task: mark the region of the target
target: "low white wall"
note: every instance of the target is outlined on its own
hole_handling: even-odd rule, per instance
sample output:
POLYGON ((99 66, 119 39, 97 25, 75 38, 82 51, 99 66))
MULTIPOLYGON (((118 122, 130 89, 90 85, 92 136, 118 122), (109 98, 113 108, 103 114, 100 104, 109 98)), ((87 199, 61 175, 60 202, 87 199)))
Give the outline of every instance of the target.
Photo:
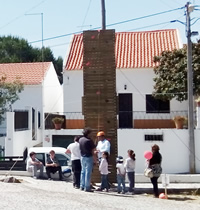
MULTIPOLYGON (((20 131, 15 131, 14 128, 14 112, 7 112, 7 116, 6 114, 7 120, 7 136, 5 140, 5 156, 22 156, 23 154, 24 149, 27 147, 27 148, 32 147, 42 142, 41 134, 41 130, 37 129, 36 128, 37 133, 36 137, 38 138, 36 140, 32 140, 32 128, 31 124, 32 120, 32 114, 30 114, 29 115, 29 128, 28 130, 20 131)), ((30 107, 29 112, 30 113, 32 109, 30 107)))
MULTIPOLYGON (((142 129, 118 129, 118 155, 124 156, 124 160, 127 156, 127 150, 132 149, 136 154, 136 173, 143 173, 145 165, 144 151, 148 150, 151 151, 151 145, 158 144, 160 148, 160 152, 162 155, 163 160, 162 163, 163 173, 189 173, 189 140, 188 142, 189 137, 188 130, 184 129, 176 130, 178 129, 165 129, 161 130, 157 129, 158 130, 142 129), (144 141, 144 134, 163 134, 164 141, 144 141)), ((198 140, 200 137, 200 130, 195 130, 195 141, 196 155, 195 153, 196 159, 196 172, 199 173, 200 171, 200 152, 199 148, 200 144, 198 140)))
POLYGON ((52 147, 53 143, 52 140, 52 136, 55 135, 75 135, 73 136, 78 135, 82 135, 82 131, 84 130, 80 129, 64 129, 58 130, 52 129, 50 130, 45 130, 44 133, 45 138, 43 140, 43 146, 46 147, 52 147))

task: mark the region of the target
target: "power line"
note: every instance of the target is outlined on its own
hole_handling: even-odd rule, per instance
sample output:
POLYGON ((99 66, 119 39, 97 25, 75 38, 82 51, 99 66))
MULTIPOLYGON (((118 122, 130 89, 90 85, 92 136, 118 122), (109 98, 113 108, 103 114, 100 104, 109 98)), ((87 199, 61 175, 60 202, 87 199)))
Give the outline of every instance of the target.
POLYGON ((123 21, 107 25, 107 27, 111 26, 125 23, 137 20, 139 20, 155 16, 171 12, 185 8, 186 7, 180 7, 182 8, 178 8, 174 9, 161 12, 148 15, 136 18, 123 21))
MULTIPOLYGON (((1 29, 2 29, 7 26, 14 22, 22 17, 24 17, 24 13, 23 15, 20 15, 10 21, 1 27, 0 28, 1 29)), ((26 11, 25 14, 28 13, 42 4, 46 1, 48 0, 43 0, 43 1, 34 6, 26 11)))
POLYGON ((92 0, 90 0, 89 3, 88 7, 86 11, 85 18, 84 16, 83 22, 81 27, 81 31, 84 24, 89 11, 91 3, 92 0))
MULTIPOLYGON (((127 23, 129 22, 143 19, 155 16, 160 15, 171 12, 185 8, 186 7, 181 7, 179 8, 178 8, 166 11, 161 12, 148 15, 136 18, 123 21, 119 22, 118 22, 111 24, 106 25, 106 27, 122 24, 127 23)), ((68 36, 79 33, 80 33, 84 32, 82 30, 80 31, 74 32, 66 34, 60 35, 59 36, 51 37, 44 39, 43 40, 44 41, 53 40, 51 39, 56 39, 68 36)), ((29 42, 30 44, 33 43, 41 42, 42 40, 38 40, 36 41, 29 42)), ((93 28, 90 30, 94 30, 102 28, 100 26, 98 27, 93 28)))
POLYGON ((142 29, 151 27, 156 26, 167 24, 172 23, 169 21, 161 23, 160 23, 146 26, 132 29, 128 30, 129 31, 139 30, 142 29))

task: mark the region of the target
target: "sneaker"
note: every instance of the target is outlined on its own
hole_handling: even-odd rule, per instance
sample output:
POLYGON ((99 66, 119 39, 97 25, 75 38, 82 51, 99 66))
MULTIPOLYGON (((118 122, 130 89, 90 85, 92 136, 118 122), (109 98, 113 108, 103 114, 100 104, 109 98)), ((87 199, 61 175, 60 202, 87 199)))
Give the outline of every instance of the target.
POLYGON ((135 193, 133 192, 128 192, 125 194, 129 195, 133 195, 135 193))
POLYGON ((35 176, 33 176, 33 179, 37 179, 37 177, 35 176))
POLYGON ((48 178, 49 182, 50 181, 54 180, 52 178, 48 178))
POLYGON ((93 194, 94 191, 90 189, 89 190, 85 190, 85 192, 92 192, 93 194))
POLYGON ((80 190, 83 191, 84 191, 84 188, 81 187, 80 190))
POLYGON ((122 192, 119 191, 116 193, 120 194, 122 192))
POLYGON ((101 190, 103 189, 100 188, 96 189, 96 191, 103 191, 101 190))

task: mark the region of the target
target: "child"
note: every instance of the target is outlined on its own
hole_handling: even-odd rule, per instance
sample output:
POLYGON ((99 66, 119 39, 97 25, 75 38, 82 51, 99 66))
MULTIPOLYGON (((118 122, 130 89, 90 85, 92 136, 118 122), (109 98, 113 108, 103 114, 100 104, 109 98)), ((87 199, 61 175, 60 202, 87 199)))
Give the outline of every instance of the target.
POLYGON ((117 164, 116 163, 117 173, 117 179, 118 185, 117 190, 119 194, 122 191, 122 195, 123 194, 125 193, 125 176, 126 172, 123 164, 123 157, 119 156, 118 156, 116 160, 117 164), (122 190, 121 189, 121 183, 122 185, 122 190))
POLYGON ((128 158, 126 159, 124 167, 125 167, 128 177, 129 183, 129 194, 134 194, 135 177, 135 154, 133 150, 129 150, 127 151, 128 153, 128 158))
POLYGON ((101 174, 101 186, 98 190, 97 188, 97 191, 101 191, 105 189, 106 189, 106 192, 108 192, 108 187, 109 189, 108 182, 108 161, 109 153, 105 151, 105 152, 102 153, 102 156, 101 161, 99 166, 99 170, 101 174))

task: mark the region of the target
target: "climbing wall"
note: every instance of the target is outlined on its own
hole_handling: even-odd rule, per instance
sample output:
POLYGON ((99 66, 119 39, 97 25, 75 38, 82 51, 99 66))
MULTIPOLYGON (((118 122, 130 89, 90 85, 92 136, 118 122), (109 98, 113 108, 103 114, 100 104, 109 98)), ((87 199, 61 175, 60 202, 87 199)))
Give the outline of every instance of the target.
MULTIPOLYGON (((109 176, 109 182, 116 182, 116 175, 115 162, 117 151, 117 110, 116 87, 116 78, 115 55, 115 30, 102 30, 100 31, 87 31, 83 32, 83 70, 84 86, 83 107, 83 111, 85 122, 85 126, 92 128, 93 132, 93 139, 96 144, 96 135, 98 131, 103 130, 106 134, 106 138, 110 140, 111 146, 111 154, 109 164, 109 168, 111 172, 109 176)), ((97 167, 94 168, 92 179, 93 182, 100 182, 100 175, 97 167)))

